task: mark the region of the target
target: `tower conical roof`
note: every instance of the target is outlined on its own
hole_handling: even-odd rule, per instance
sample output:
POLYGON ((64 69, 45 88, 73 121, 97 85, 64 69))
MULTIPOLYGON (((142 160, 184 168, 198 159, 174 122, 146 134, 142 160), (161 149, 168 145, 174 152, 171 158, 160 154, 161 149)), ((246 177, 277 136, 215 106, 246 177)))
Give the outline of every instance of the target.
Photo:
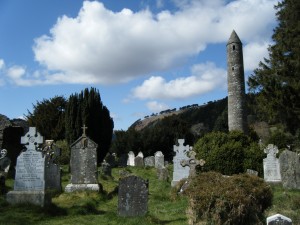
POLYGON ((242 43, 239 38, 235 31, 236 30, 233 30, 227 43, 227 45, 233 43, 242 43))

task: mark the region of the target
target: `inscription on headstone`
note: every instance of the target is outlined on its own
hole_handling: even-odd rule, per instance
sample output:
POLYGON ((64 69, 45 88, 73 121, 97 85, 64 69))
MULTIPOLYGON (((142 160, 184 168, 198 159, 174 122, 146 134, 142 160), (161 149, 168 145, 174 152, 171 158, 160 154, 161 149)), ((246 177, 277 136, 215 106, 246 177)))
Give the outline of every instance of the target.
POLYGON ((175 186, 181 179, 188 178, 190 168, 188 167, 184 167, 181 165, 181 161, 183 160, 187 160, 189 159, 187 155, 189 151, 189 145, 184 146, 184 139, 178 139, 179 146, 175 145, 173 146, 173 150, 176 154, 173 159, 173 163, 174 167, 173 172, 173 179, 171 183, 171 186, 175 186))
POLYGON ((263 151, 267 154, 267 158, 263 159, 264 176, 264 180, 267 182, 280 182, 281 180, 280 168, 280 164, 278 158, 276 158, 276 154, 278 153, 278 147, 272 144, 269 144, 265 150, 263 151))
POLYGON ((148 209, 148 182, 141 178, 136 176, 129 176, 124 178, 119 181, 118 202, 118 215, 120 216, 129 217, 142 216, 146 214, 148 209))

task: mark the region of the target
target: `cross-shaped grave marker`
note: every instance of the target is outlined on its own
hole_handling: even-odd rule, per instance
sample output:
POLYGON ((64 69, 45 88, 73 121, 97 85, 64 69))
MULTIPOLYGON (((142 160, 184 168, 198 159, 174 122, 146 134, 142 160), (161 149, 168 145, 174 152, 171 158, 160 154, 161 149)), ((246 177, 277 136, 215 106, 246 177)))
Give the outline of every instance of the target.
POLYGON ((86 131, 88 127, 85 126, 85 123, 83 127, 80 128, 83 129, 83 135, 81 136, 86 136, 86 131))
POLYGON ((192 177, 196 175, 196 166, 201 165, 199 166, 204 166, 205 162, 203 159, 197 160, 196 158, 195 160, 196 153, 197 152, 195 152, 191 150, 190 150, 189 154, 190 158, 187 160, 182 160, 180 163, 183 167, 188 166, 190 167, 190 171, 189 176, 192 177))
POLYGON ((29 127, 29 131, 24 135, 26 136, 21 137, 21 144, 24 144, 28 151, 29 150, 37 150, 37 146, 38 148, 39 144, 43 144, 43 136, 40 135, 39 132, 36 131, 36 127, 29 127))

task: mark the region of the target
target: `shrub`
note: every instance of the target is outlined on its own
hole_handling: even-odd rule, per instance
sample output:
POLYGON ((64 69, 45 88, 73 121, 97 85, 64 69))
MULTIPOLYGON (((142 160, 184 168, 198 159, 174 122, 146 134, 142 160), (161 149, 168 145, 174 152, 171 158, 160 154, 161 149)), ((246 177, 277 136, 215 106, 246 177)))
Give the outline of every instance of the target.
POLYGON ((59 164, 66 165, 70 163, 70 148, 66 140, 58 140, 60 141, 56 141, 56 146, 61 149, 61 155, 58 160, 59 162, 59 164))
POLYGON ((209 133, 202 138, 198 140, 194 147, 194 151, 198 154, 195 156, 199 159, 203 159, 207 162, 204 166, 204 171, 214 171, 219 172, 223 174, 230 175, 235 174, 242 173, 249 169, 257 170, 262 175, 262 162, 264 157, 264 153, 260 148, 257 142, 252 139, 246 135, 240 132, 233 131, 228 133, 216 132, 209 133))
POLYGON ((264 180, 258 177, 245 174, 236 175, 229 177, 223 177, 220 173, 212 172, 208 172, 199 174, 192 179, 188 188, 185 193, 189 198, 189 207, 187 211, 189 222, 189 224, 196 224, 205 221, 209 224, 228 224, 241 224, 245 225, 256 224, 263 224, 264 218, 263 214, 265 209, 271 206, 273 195, 270 186, 265 183, 264 180))

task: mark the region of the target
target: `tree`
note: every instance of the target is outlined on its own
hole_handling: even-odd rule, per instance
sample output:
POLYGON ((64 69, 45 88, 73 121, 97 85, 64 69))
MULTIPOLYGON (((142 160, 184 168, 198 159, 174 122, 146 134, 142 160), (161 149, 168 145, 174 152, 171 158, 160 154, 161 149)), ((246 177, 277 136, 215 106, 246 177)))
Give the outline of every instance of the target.
POLYGON ((94 141, 98 144, 98 162, 101 162, 109 150, 112 138, 114 124, 109 111, 106 106, 102 103, 99 91, 94 88, 89 89, 87 87, 85 90, 78 94, 77 93, 70 96, 66 109, 65 117, 66 125, 66 137, 68 142, 71 143, 81 136, 83 124, 88 127, 87 131, 87 135, 94 141))
POLYGON ((61 140, 65 138, 65 114, 66 101, 63 96, 57 96, 49 99, 45 99, 41 102, 37 101, 36 105, 33 105, 33 112, 28 111, 28 115, 26 115, 29 125, 37 127, 37 129, 46 139, 61 140))
POLYGON ((260 117, 271 123, 282 123, 288 131, 295 133, 298 128, 299 130, 300 118, 300 34, 300 1, 296 0, 284 0, 278 3, 275 7, 277 11, 276 15, 279 23, 275 29, 272 37, 274 44, 268 48, 269 54, 269 59, 265 59, 264 62, 260 62, 259 66, 249 78, 248 84, 250 92, 256 94, 256 98, 257 110, 260 117))

